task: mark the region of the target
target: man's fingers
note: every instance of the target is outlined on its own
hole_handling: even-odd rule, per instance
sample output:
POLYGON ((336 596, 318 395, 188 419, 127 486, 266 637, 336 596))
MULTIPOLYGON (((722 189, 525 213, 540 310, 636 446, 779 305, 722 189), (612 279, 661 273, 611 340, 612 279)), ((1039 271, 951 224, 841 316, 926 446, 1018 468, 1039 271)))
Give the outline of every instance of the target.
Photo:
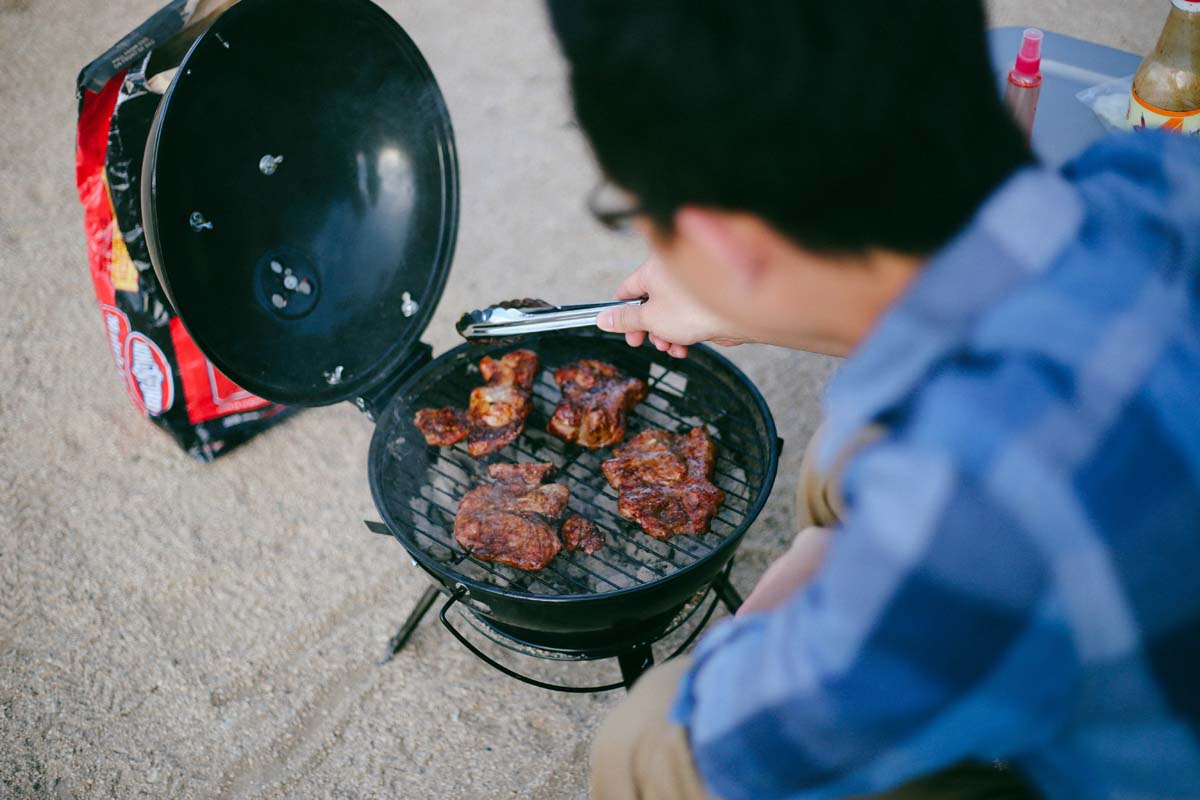
POLYGON ((615 294, 615 300, 629 300, 645 296, 650 293, 646 280, 647 266, 643 265, 628 276, 619 286, 615 294))
POLYGON ((642 346, 646 338, 646 333, 642 331, 626 333, 625 338, 629 346, 636 348, 642 346))
POLYGON ((671 356, 677 359, 683 359, 687 357, 688 351, 688 347, 683 345, 676 344, 672 344, 669 349, 668 352, 671 356))
POLYGON ((606 332, 627 333, 642 331, 646 330, 646 326, 643 321, 643 306, 622 306, 605 310, 600 313, 597 320, 597 327, 606 332))

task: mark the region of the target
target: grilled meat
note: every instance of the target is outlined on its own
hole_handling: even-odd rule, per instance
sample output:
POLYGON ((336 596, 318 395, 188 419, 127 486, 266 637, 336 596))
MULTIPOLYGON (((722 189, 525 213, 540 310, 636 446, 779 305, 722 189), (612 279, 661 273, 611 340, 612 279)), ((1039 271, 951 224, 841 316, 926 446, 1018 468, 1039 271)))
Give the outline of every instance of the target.
POLYGON ((477 487, 468 492, 461 501, 455 520, 455 540, 479 559, 503 563, 524 571, 537 571, 546 567, 563 547, 556 530, 567 509, 569 490, 561 484, 545 483, 555 474, 553 464, 492 464, 488 471, 495 483, 477 487))
POLYGON ((499 483, 506 484, 517 484, 529 491, 543 484, 556 473, 556 467, 550 463, 498 463, 488 466, 488 475, 499 483))
POLYGON ((530 391, 540 366, 538 356, 531 351, 522 349, 509 352, 500 359, 494 359, 489 356, 482 358, 479 363, 480 373, 487 384, 494 384, 518 385, 530 391))
POLYGON ((673 486, 644 486, 619 493, 618 512, 626 518, 639 524, 646 533, 658 539, 667 539, 675 535, 686 534, 700 535, 707 532, 710 524, 724 498, 723 491, 707 481, 695 481, 673 486))
POLYGON ((512 511, 538 514, 554 520, 560 520, 565 513, 569 499, 569 491, 565 485, 545 482, 554 476, 555 468, 553 464, 534 464, 494 464, 489 467, 489 474, 497 483, 474 488, 461 500, 458 514, 461 518, 462 513, 484 514, 490 511, 512 511))
POLYGON ((594 523, 579 515, 572 515, 564 523, 562 529, 562 536, 568 550, 572 552, 581 550, 590 556, 606 544, 604 532, 596 527, 594 523))
POLYGON ((615 449, 613 457, 602 462, 601 468, 609 483, 619 492, 648 485, 675 485, 683 483, 688 476, 688 466, 674 450, 673 445, 677 437, 667 431, 652 429, 640 433, 623 446, 615 449))
POLYGON ((711 480, 715 468, 716 458, 716 446, 708 432, 704 427, 695 427, 682 436, 676 436, 673 445, 675 451, 687 464, 689 478, 711 480))
POLYGON ((486 384, 471 391, 467 411, 451 407, 439 409, 420 409, 415 416, 414 423, 431 446, 448 446, 467 439, 469 455, 479 458, 499 450, 517 439, 524 429, 525 421, 532 409, 532 389, 539 367, 538 356, 529 350, 515 350, 498 359, 484 357, 478 364, 486 384))
POLYGON ((625 438, 627 413, 647 397, 648 387, 643 381, 627 376, 613 365, 593 360, 581 360, 557 369, 554 376, 562 392, 562 398, 548 426, 550 432, 569 442, 593 449, 605 447, 621 442, 625 438))
POLYGON ((479 366, 486 385, 475 389, 471 392, 468 409, 469 426, 468 453, 476 458, 495 452, 516 440, 524 429, 525 421, 532 409, 532 388, 539 366, 538 356, 529 350, 515 350, 497 360, 487 356, 480 360, 479 366))
POLYGON ((644 431, 614 451, 614 456, 600 465, 609 483, 618 491, 618 512, 624 517, 639 524, 646 533, 656 538, 667 539, 675 535, 705 533, 725 498, 723 492, 711 482, 716 456, 716 448, 706 429, 697 426, 682 436, 659 430, 644 431))
POLYGON ((494 511, 483 515, 461 514, 456 518, 455 539, 480 560, 499 562, 524 571, 534 572, 543 569, 554 559, 562 546, 553 526, 537 514, 494 511))
POLYGON ((468 420, 466 412, 459 408, 447 407, 440 409, 428 408, 419 410, 414 419, 414 423, 424 436, 428 446, 449 446, 468 438, 468 420))

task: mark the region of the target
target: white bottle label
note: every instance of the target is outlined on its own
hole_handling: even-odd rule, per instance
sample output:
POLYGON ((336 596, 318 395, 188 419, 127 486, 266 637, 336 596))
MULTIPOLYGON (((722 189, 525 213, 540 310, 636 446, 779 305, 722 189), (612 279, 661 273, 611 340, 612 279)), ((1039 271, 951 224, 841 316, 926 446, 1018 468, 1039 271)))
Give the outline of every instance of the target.
POLYGON ((1158 108, 1144 101, 1133 90, 1128 115, 1128 122, 1135 130, 1154 129, 1159 128, 1192 135, 1200 134, 1200 109, 1184 112, 1175 112, 1158 108))

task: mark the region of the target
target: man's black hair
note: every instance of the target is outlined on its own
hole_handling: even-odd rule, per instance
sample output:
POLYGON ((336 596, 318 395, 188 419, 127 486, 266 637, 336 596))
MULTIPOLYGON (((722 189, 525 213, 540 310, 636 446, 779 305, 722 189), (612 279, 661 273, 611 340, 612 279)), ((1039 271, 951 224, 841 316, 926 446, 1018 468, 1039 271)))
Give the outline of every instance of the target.
POLYGON ((569 65, 576 114, 607 176, 636 196, 642 210, 668 230, 675 211, 686 203, 754 213, 806 248, 828 252, 858 252, 878 247, 914 254, 930 253, 948 241, 995 188, 1033 155, 1000 101, 989 57, 982 0, 548 0, 551 18, 569 65))

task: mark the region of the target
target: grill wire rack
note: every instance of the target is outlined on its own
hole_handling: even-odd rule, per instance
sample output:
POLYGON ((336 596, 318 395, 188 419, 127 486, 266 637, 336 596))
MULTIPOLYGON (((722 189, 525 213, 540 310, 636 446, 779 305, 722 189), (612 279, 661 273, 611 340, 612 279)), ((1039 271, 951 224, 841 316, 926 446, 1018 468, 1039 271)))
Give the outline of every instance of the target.
POLYGON ((718 454, 713 481, 727 497, 706 535, 653 539, 617 513, 617 495, 599 469, 612 450, 591 451, 562 441, 544 429, 561 395, 553 380, 553 370, 579 358, 580 342, 570 339, 548 339, 535 346, 543 365, 534 386, 533 409, 522 436, 492 460, 554 463, 558 470, 554 480, 569 488, 571 512, 587 517, 606 533, 607 544, 593 555, 562 552, 544 571, 529 573, 469 556, 453 539, 454 519, 459 500, 472 488, 487 480, 487 461, 470 458, 463 444, 447 448, 428 448, 410 420, 421 407, 464 406, 471 390, 482 383, 477 366, 479 354, 468 350, 431 373, 390 411, 394 432, 388 443, 382 477, 386 509, 418 550, 469 579, 526 596, 594 595, 651 585, 707 557, 730 536, 738 533, 752 508, 765 498, 762 432, 739 414, 749 401, 737 392, 741 387, 716 379, 707 365, 689 359, 667 367, 655 360, 649 348, 633 348, 604 339, 588 340, 586 355, 612 363, 648 383, 649 397, 629 415, 628 438, 647 428, 661 428, 680 434, 697 425, 706 427, 717 445, 718 454))

